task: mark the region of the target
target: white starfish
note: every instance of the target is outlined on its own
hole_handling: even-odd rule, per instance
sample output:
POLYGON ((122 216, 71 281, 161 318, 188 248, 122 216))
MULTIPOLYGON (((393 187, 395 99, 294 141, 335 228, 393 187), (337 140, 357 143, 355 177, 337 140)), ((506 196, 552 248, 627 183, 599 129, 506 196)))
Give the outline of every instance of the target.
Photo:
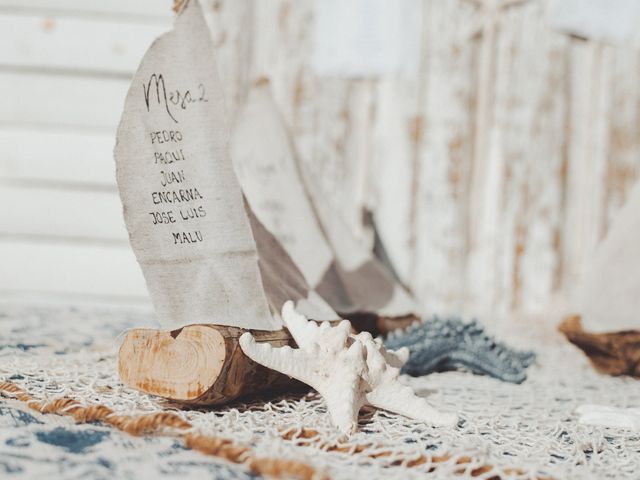
POLYGON ((585 404, 577 408, 576 412, 579 416, 579 423, 585 425, 603 426, 606 427, 627 429, 636 431, 640 431, 640 408, 620 408, 598 405, 585 404))
POLYGON ((360 380, 364 383, 365 398, 369 405, 395 413, 436 426, 452 426, 458 423, 458 415, 442 413, 433 408, 425 399, 416 395, 410 387, 399 382, 400 368, 408 359, 409 351, 406 347, 396 351, 387 351, 380 340, 374 340, 368 332, 362 332, 354 337, 365 345, 367 367, 360 380))
POLYGON ((265 343, 256 343, 252 335, 247 332, 240 337, 240 345, 246 355, 258 363, 297 379, 313 387, 323 396, 334 424, 345 434, 353 433, 357 426, 358 413, 362 406, 367 404, 438 426, 457 424, 457 416, 436 411, 422 398, 416 396, 410 388, 399 383, 398 379, 400 368, 408 358, 409 350, 386 351, 379 339, 374 340, 367 332, 352 336, 350 322, 344 320, 332 328, 327 321, 319 325, 310 321, 295 311, 291 301, 283 305, 282 318, 299 348, 295 349, 288 347, 275 348, 265 343))

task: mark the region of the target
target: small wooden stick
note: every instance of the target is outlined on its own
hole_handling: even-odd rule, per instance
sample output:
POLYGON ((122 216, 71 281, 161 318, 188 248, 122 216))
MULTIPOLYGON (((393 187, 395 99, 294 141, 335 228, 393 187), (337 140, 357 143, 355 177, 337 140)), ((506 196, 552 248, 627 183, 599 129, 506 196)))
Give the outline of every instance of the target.
MULTIPOLYGON (((242 352, 238 341, 245 329, 208 324, 204 325, 191 325, 172 332, 152 329, 133 329, 126 334, 118 355, 118 367, 120 378, 125 385, 143 392, 186 404, 207 405, 223 404, 244 396, 252 395, 265 391, 292 390, 302 387, 299 382, 255 363, 242 352)), ((401 328, 415 321, 418 317, 393 319, 364 315, 360 317, 352 317, 353 325, 357 331, 368 331, 374 334, 386 334, 395 327, 401 328)), ((269 331, 249 330, 258 342, 268 342, 275 346, 293 345, 293 341, 287 330, 269 331)))

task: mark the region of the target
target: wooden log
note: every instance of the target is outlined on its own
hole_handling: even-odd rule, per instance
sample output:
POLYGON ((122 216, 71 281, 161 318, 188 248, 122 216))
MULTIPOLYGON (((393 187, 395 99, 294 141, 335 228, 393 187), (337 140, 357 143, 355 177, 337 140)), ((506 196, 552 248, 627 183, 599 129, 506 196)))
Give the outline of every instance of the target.
MULTIPOLYGON (((267 390, 273 391, 294 388, 300 384, 289 378, 257 364, 244 355, 239 344, 239 337, 248 330, 216 325, 190 325, 174 331, 147 329, 134 329, 127 333, 119 351, 118 362, 119 375, 125 385, 144 392, 187 404, 205 404, 210 405, 226 403, 241 397, 267 390)), ((293 342, 286 330, 270 332, 266 331, 250 330, 258 342, 268 342, 275 346, 284 346, 293 342)))
MULTIPOLYGON (((227 403, 242 397, 268 392, 298 390, 302 387, 299 382, 255 363, 242 352, 238 341, 245 329, 208 324, 186 326, 173 332, 153 329, 133 329, 126 334, 118 354, 118 368, 120 379, 125 385, 140 391, 182 403, 196 405, 214 405, 227 403)), ((374 334, 385 334, 395 328, 403 328, 414 322, 418 317, 386 318, 364 314, 351 317, 356 331, 368 331, 374 334)), ((249 330, 258 342, 267 342, 277 347, 295 344, 287 330, 270 331, 249 330)))
POLYGON ((569 341, 581 349, 589 358, 592 364, 599 372, 615 376, 626 375, 640 378, 640 331, 625 331, 595 334, 583 330, 580 315, 571 315, 564 320, 559 329, 569 341))

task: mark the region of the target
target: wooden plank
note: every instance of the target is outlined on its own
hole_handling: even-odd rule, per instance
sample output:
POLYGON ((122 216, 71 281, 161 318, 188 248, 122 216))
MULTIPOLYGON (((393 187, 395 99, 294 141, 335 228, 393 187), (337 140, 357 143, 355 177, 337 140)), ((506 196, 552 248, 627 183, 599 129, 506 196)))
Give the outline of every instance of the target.
POLYGON ((22 292, 38 292, 54 294, 68 294, 143 300, 147 299, 146 286, 141 272, 130 248, 94 245, 69 245, 52 242, 28 242, 0 239, 0 256, 3 260, 2 271, 0 278, 0 294, 5 295, 22 292))
POLYGON ((310 0, 274 0, 268 3, 256 1, 253 28, 253 40, 251 54, 251 77, 256 78, 264 76, 270 79, 274 98, 298 142, 298 147, 305 152, 309 142, 302 133, 311 129, 313 105, 311 101, 313 76, 309 65, 311 50, 310 30, 313 26, 313 6, 310 0))
POLYGON ((124 246, 128 245, 122 214, 122 207, 116 192, 73 191, 67 189, 20 187, 5 185, 0 187, 0 204, 4 206, 0 211, 0 234, 24 236, 39 236, 47 238, 53 237, 63 239, 89 239, 116 242, 124 246))
POLYGON ((414 162, 419 154, 419 145, 423 131, 424 121, 421 97, 421 82, 417 79, 381 79, 377 86, 375 116, 373 120, 372 153, 371 204, 379 234, 396 272, 405 284, 409 282, 413 273, 412 265, 414 247, 411 243, 411 207, 413 194, 414 162))
POLYGON ((571 44, 570 95, 568 150, 566 197, 565 215, 562 227, 562 253, 563 265, 562 282, 565 293, 570 297, 579 283, 596 246, 606 231, 606 227, 604 175, 607 169, 608 125, 610 98, 610 87, 607 71, 610 60, 609 49, 601 45, 573 40, 571 44))
POLYGON ((638 177, 640 169, 640 111, 638 104, 640 97, 640 55, 636 49, 616 48, 611 50, 611 64, 609 74, 611 78, 611 113, 608 119, 608 143, 609 147, 607 167, 605 174, 605 222, 608 227, 616 214, 625 202, 638 177))
POLYGON ((468 270, 469 309, 487 318, 506 318, 511 312, 537 313, 547 308, 562 283, 563 255, 562 249, 567 161, 566 135, 569 131, 567 89, 567 37, 551 34, 545 11, 546 2, 528 2, 502 9, 497 15, 496 33, 490 56, 479 58, 483 62, 489 62, 488 75, 482 77, 478 89, 486 89, 487 115, 479 115, 475 130, 482 138, 476 145, 484 146, 483 151, 476 151, 471 185, 473 189, 469 215, 471 230, 468 270))
MULTIPOLYGON (((261 2, 256 3, 251 70, 252 76, 256 78, 264 76, 270 79, 274 98, 294 138, 299 155, 304 158, 312 157, 315 146, 313 134, 315 123, 315 78, 310 67, 312 48, 310 31, 313 27, 313 4, 308 0, 299 1, 285 0, 278 0, 269 3, 261 2)), ((330 103, 337 103, 339 99, 335 99, 330 103)))
MULTIPOLYGON (((301 154, 300 161, 303 176, 313 196, 323 199, 328 208, 327 213, 340 218, 345 227, 351 229, 351 234, 366 249, 372 249, 372 238, 363 224, 363 211, 366 206, 370 180, 369 176, 371 156, 372 115, 375 90, 373 84, 365 80, 341 79, 329 79, 316 77, 313 83, 313 128, 308 131, 299 131, 298 135, 311 137, 312 150, 300 149, 301 154)), ((333 222, 334 218, 323 218, 323 223, 333 222)))
POLYGON ((170 29, 171 23, 169 19, 165 24, 151 24, 100 19, 74 18, 53 18, 40 15, 0 14, 0 42, 4 47, 0 52, 0 66, 6 67, 67 69, 88 72, 119 74, 128 76, 135 70, 146 50, 156 37, 170 29))
POLYGON ((130 80, 123 79, 20 73, 1 72, 0 77, 0 91, 5 92, 0 98, 0 125, 22 126, 38 126, 47 125, 71 127, 90 130, 101 130, 114 133, 120 117, 130 80))
POLYGON ((0 180, 7 182, 32 182, 60 184, 75 184, 115 190, 115 166, 112 152, 115 139, 112 135, 99 133, 32 129, 0 128, 0 144, 3 150, 3 158, 0 162, 0 180))
POLYGON ((640 165, 640 146, 637 135, 640 119, 637 105, 640 94, 638 89, 639 61, 637 51, 608 47, 592 43, 573 41, 572 46, 573 55, 572 76, 572 131, 567 196, 568 200, 566 221, 564 227, 566 242, 562 245, 566 270, 564 277, 564 288, 568 295, 575 292, 598 244, 607 232, 609 224, 625 201, 637 178, 640 165))
POLYGON ((413 199, 415 247, 411 263, 413 267, 412 284, 413 290, 426 311, 438 313, 460 313, 464 305, 465 275, 467 244, 467 225, 468 186, 470 174, 473 133, 472 126, 473 110, 468 107, 473 104, 475 92, 474 56, 477 48, 472 38, 463 36, 459 26, 471 23, 476 16, 474 7, 464 2, 439 2, 435 0, 427 3, 425 14, 425 43, 424 92, 421 102, 422 116, 417 134, 418 150, 413 199))
MULTIPOLYGON (((302 157, 305 175, 357 233, 362 206, 373 207, 385 244, 404 281, 409 281, 427 311, 508 314, 511 310, 540 311, 560 288, 570 295, 597 244, 640 173, 639 55, 627 48, 612 49, 553 33, 545 18, 548 1, 535 0, 500 11, 494 36, 484 51, 490 59, 486 122, 475 126, 482 53, 470 35, 484 17, 473 14, 474 2, 425 0, 424 37, 419 77, 382 76, 377 80, 320 77, 312 68, 314 7, 313 0, 228 1, 203 3, 216 43, 231 120, 251 81, 266 74, 302 157)), ((126 243, 113 183, 112 142, 129 81, 123 78, 133 69, 153 32, 170 19, 170 1, 0 0, 0 40, 10 47, 1 51, 0 141, 6 157, 0 163, 0 201, 11 208, 0 209, 4 245, 9 235, 45 239, 57 246, 85 248, 85 241, 126 243), (63 70, 85 72, 80 77, 58 73, 63 70), (56 17, 48 28, 43 24, 44 16, 56 17), (54 75, 34 73, 37 68, 48 68, 54 75)), ((96 256, 96 246, 85 252, 96 256)))
POLYGON ((472 167, 469 181, 468 242, 467 290, 469 311, 490 321, 495 321, 496 314, 505 315, 504 309, 498 313, 496 308, 500 303, 503 297, 500 272, 497 263, 500 258, 503 239, 501 228, 503 219, 505 158, 501 149, 501 133, 495 124, 495 97, 498 90, 503 87, 504 78, 499 84, 496 77, 497 63, 496 45, 500 26, 500 18, 503 13, 497 0, 478 3, 479 49, 477 59, 477 88, 473 126, 474 135, 472 167))
POLYGON ((398 0, 391 2, 384 0, 324 0, 314 4, 313 52, 312 65, 315 72, 321 76, 331 76, 357 78, 370 78, 391 77, 400 73, 416 75, 416 59, 419 55, 420 21, 421 0, 398 0))
POLYGON ((312 31, 314 27, 314 4, 310 1, 280 0, 276 2, 257 4, 255 14, 252 68, 253 75, 270 77, 275 99, 291 129, 300 160, 302 173, 313 194, 322 197, 358 238, 369 244, 371 239, 362 228, 362 210, 364 206, 368 165, 372 124, 371 117, 374 87, 368 80, 333 77, 319 77, 310 66, 313 52, 312 31))
POLYGON ((552 26, 556 29, 580 37, 596 41, 636 47, 640 46, 640 38, 637 33, 640 25, 640 4, 634 0, 625 0, 614 2, 607 0, 561 0, 551 3, 550 15, 552 26))
POLYGON ((164 20, 172 16, 172 0, 138 0, 134 1, 128 0, 0 0, 0 9, 11 12, 20 11, 40 13, 50 13, 72 15, 94 16, 102 19, 105 15, 116 16, 130 17, 134 16, 147 21, 164 20))
POLYGON ((501 208, 499 238, 503 241, 496 262, 501 297, 497 306, 499 311, 532 313, 539 312, 547 307, 558 284, 558 270, 561 264, 559 246, 563 207, 565 157, 564 142, 567 105, 563 80, 567 77, 565 57, 567 38, 559 35, 551 35, 543 3, 531 2, 520 7, 507 10, 501 20, 501 33, 497 46, 496 64, 495 115, 496 127, 500 133, 500 151, 504 158, 503 202, 501 208))
POLYGON ((216 58, 218 70, 223 85, 227 110, 231 125, 241 102, 245 99, 249 85, 252 80, 250 70, 253 44, 254 12, 257 7, 252 0, 228 0, 226 1, 202 2, 206 19, 216 46, 216 58))

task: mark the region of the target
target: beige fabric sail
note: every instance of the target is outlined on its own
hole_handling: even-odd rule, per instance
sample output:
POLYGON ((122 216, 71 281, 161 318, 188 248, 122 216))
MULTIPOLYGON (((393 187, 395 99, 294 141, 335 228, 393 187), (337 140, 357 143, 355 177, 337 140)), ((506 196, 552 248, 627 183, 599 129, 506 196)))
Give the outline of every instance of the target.
POLYGON ((250 207, 246 205, 247 212, 249 216, 259 255, 259 263, 261 274, 269 302, 275 315, 279 318, 284 304, 289 300, 294 303, 296 311, 314 320, 336 320, 340 317, 329 305, 326 301, 310 288, 305 278, 292 259, 274 235, 268 231, 253 213, 250 207))
POLYGON ((301 270, 310 285, 317 285, 333 260, 333 253, 325 241, 299 176, 290 141, 282 120, 271 98, 268 81, 264 80, 254 85, 249 92, 248 99, 238 116, 231 140, 231 155, 239 181, 252 209, 267 229, 274 234, 301 270))
MULTIPOLYGON (((143 271, 152 300, 163 327, 171 329, 194 323, 213 323, 254 329, 273 330, 282 328, 281 319, 272 312, 280 311, 279 299, 274 303, 266 291, 255 240, 228 152, 228 133, 220 84, 216 70, 214 48, 199 2, 190 0, 176 20, 173 30, 156 40, 144 57, 132 81, 119 127, 115 152, 118 184, 131 244, 143 271)), ((304 284, 295 289, 301 297, 305 288, 304 284)), ((271 290, 281 290, 281 286, 272 286, 271 290)))
POLYGON ((640 259, 640 182, 634 188, 627 202, 621 209, 610 226, 608 234, 598 247, 583 281, 579 298, 579 310, 582 316, 582 323, 585 330, 595 333, 615 332, 629 330, 640 330, 640 269, 638 263, 640 259))
POLYGON ((347 293, 352 302, 352 309, 349 313, 363 310, 375 313, 383 317, 398 317, 418 314, 419 310, 413 299, 399 282, 395 280, 391 274, 366 246, 356 240, 338 212, 332 210, 322 196, 312 194, 311 197, 329 242, 336 255, 337 259, 333 266, 336 272, 329 271, 324 279, 316 289, 322 295, 332 276, 338 275, 347 289, 347 293), (352 258, 350 262, 346 264, 346 258, 352 258), (357 263, 352 259, 358 259, 357 263))
POLYGON ((301 270, 307 281, 335 310, 342 314, 366 312, 387 316, 402 316, 415 313, 417 309, 411 298, 374 257, 371 252, 352 241, 347 230, 340 225, 338 216, 326 215, 331 219, 328 229, 318 221, 318 211, 306 191, 290 137, 273 99, 267 81, 259 81, 252 87, 245 105, 239 114, 231 142, 232 157, 241 185, 252 209, 265 226, 280 242, 301 270), (327 236, 329 229, 333 230, 328 238, 335 237, 335 242, 329 242, 327 236))

